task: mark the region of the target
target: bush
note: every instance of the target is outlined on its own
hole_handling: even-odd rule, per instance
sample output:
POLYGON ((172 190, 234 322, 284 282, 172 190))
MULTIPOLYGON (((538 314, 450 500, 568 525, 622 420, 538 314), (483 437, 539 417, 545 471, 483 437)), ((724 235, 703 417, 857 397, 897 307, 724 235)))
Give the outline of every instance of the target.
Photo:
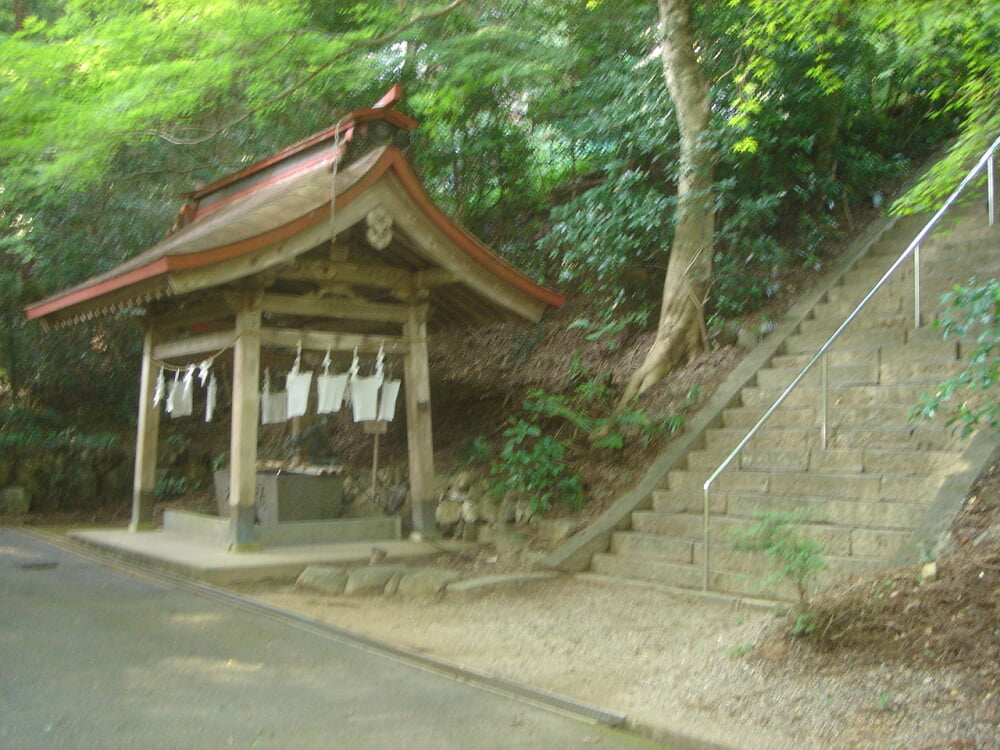
POLYGON ((1000 338, 1000 282, 994 279, 980 285, 972 278, 967 286, 956 285, 953 290, 942 297, 942 303, 950 308, 951 312, 935 321, 934 326, 942 330, 945 340, 951 336, 964 337, 975 329, 982 329, 978 336, 976 345, 968 355, 966 367, 958 374, 939 385, 934 391, 923 394, 921 400, 911 411, 911 421, 921 418, 931 419, 943 408, 951 409, 948 424, 966 437, 983 425, 995 427, 1000 423, 1000 403, 991 392, 1000 379, 1000 355, 994 351, 1000 338), (958 396, 964 397, 960 403, 948 406, 958 396))
POLYGON ((493 461, 490 473, 497 477, 494 492, 498 495, 514 492, 522 494, 528 499, 531 509, 536 512, 545 512, 552 508, 553 503, 565 506, 574 511, 579 511, 585 500, 583 480, 565 461, 566 447, 562 441, 543 433, 540 427, 520 419, 512 419, 503 434, 506 440, 499 454, 493 461))
POLYGON ((810 631, 810 618, 808 612, 810 583, 826 566, 820 544, 814 539, 799 532, 794 527, 804 519, 802 513, 766 513, 759 516, 756 524, 747 529, 733 529, 731 545, 734 550, 751 552, 755 551, 762 552, 777 565, 777 570, 763 579, 764 584, 773 584, 785 580, 792 582, 797 590, 799 611, 795 629, 796 634, 810 631))

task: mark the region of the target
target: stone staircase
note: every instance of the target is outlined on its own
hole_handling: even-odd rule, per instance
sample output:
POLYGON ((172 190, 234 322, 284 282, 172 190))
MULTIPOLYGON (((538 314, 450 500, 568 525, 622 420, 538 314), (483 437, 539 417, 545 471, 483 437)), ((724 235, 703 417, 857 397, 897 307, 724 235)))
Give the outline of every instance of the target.
MULTIPOLYGON (((794 600, 794 589, 786 583, 762 587, 762 581, 773 568, 762 555, 730 550, 730 530, 751 525, 761 513, 798 510, 804 514, 803 531, 821 542, 828 566, 819 583, 884 567, 913 535, 947 479, 965 466, 968 440, 955 436, 942 422, 909 423, 908 414, 922 394, 959 370, 972 341, 943 340, 940 332, 929 325, 940 312, 940 296, 955 284, 976 276, 984 281, 1000 272, 1000 230, 986 226, 985 210, 958 209, 921 248, 922 328, 914 329, 913 264, 908 261, 841 335, 829 353, 828 447, 820 445, 820 367, 816 365, 715 483, 710 498, 709 541, 709 590, 745 596, 794 600)), ((684 459, 630 516, 630 529, 612 531, 609 549, 590 559, 593 573, 701 590, 704 576, 703 484, 922 228, 928 216, 901 219, 830 288, 733 402, 684 459)))

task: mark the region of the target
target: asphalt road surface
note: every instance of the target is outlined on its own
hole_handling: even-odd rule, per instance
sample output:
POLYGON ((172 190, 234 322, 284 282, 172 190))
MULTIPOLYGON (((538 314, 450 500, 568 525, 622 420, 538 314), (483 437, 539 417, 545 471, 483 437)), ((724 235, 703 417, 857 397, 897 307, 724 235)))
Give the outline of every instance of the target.
POLYGON ((628 733, 593 724, 435 672, 295 622, 167 582, 130 575, 47 544, 23 532, 0 528, 0 750, 128 750, 250 748, 285 750, 390 748, 421 749, 594 748, 622 750, 659 747, 628 733))

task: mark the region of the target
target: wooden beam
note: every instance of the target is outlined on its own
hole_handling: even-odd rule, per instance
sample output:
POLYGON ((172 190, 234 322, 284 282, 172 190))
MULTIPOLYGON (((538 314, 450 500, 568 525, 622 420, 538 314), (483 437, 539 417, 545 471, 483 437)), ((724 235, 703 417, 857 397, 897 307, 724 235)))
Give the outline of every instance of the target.
POLYGON ((289 315, 339 318, 355 320, 396 323, 401 324, 406 321, 408 313, 406 307, 402 305, 364 302, 347 302, 324 298, 274 294, 265 294, 262 303, 262 310, 266 312, 289 315))
POLYGON ((392 289, 404 284, 412 283, 413 275, 407 270, 387 265, 375 264, 365 264, 327 260, 301 261, 279 271, 280 278, 298 281, 334 281, 339 283, 363 285, 378 288, 392 289))
POLYGON ((201 354, 214 353, 234 345, 238 333, 233 330, 222 330, 177 340, 160 343, 154 347, 153 356, 158 360, 175 359, 189 357, 201 354))
POLYGON ((234 351, 229 480, 229 509, 230 513, 229 546, 231 550, 252 549, 256 542, 255 522, 256 508, 256 472, 259 411, 259 387, 261 343, 261 313, 248 294, 245 304, 236 312, 236 340, 234 351))
POLYGON ((149 315, 147 319, 162 332, 187 329, 197 324, 214 322, 220 320, 233 320, 234 312, 229 308, 216 301, 199 304, 173 311, 166 311, 149 315))
POLYGON ((414 530, 431 537, 437 536, 434 495, 435 490, 430 390, 426 320, 427 306, 412 306, 408 320, 404 327, 404 335, 410 349, 404 361, 405 390, 410 494, 414 530))
POLYGON ((419 271, 415 275, 414 283, 418 287, 431 287, 450 284, 457 283, 459 280, 455 273, 448 269, 438 267, 419 271))
POLYGON ((324 351, 328 349, 332 351, 351 351, 356 348, 360 351, 371 352, 377 351, 382 345, 387 353, 405 354, 408 350, 406 342, 400 337, 357 334, 296 329, 262 328, 259 339, 264 347, 278 347, 294 350, 300 342, 304 350, 324 351))
POLYGON ((153 396, 159 369, 154 364, 153 353, 159 333, 153 325, 146 325, 144 336, 137 423, 137 435, 133 485, 132 512, 129 528, 132 533, 147 528, 152 524, 156 475, 160 410, 158 406, 153 404, 153 396))

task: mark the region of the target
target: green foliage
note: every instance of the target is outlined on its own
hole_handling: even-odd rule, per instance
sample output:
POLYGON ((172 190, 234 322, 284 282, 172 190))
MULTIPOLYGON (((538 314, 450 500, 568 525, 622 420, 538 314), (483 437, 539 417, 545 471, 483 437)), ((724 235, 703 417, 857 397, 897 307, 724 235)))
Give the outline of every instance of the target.
POLYGON ((1000 352, 996 349, 1000 338, 1000 283, 995 278, 980 285, 972 278, 967 286, 958 285, 942 297, 942 302, 951 312, 935 321, 934 326, 942 331, 945 339, 952 337, 962 338, 977 332, 976 344, 968 354, 966 366, 960 373, 942 383, 933 391, 923 394, 921 400, 910 412, 911 421, 921 418, 931 419, 944 409, 951 411, 947 424, 966 437, 983 425, 1000 426, 1000 402, 993 391, 1000 380, 1000 352), (962 399, 959 403, 951 405, 955 399, 962 399))
POLYGON ((185 494, 191 491, 193 487, 191 483, 186 477, 166 475, 162 477, 158 480, 154 489, 154 495, 157 500, 165 500, 185 494))
POLYGON ((587 331, 585 339, 591 342, 600 342, 607 351, 613 351, 621 345, 620 335, 631 327, 642 326, 648 322, 649 311, 643 308, 616 315, 616 306, 613 305, 599 313, 596 320, 592 321, 587 318, 577 318, 566 327, 570 330, 577 328, 581 328, 587 331))
POLYGON ((577 512, 583 505, 585 496, 583 483, 579 475, 572 470, 565 461, 566 445, 554 437, 544 434, 538 426, 520 419, 511 418, 503 434, 505 441, 491 468, 491 474, 497 478, 493 491, 499 496, 507 492, 519 493, 527 498, 530 506, 535 512, 544 513, 556 504, 577 512))
POLYGON ((755 647, 753 643, 741 643, 728 649, 728 654, 735 659, 740 659, 753 652, 755 647))
POLYGON ((104 458, 119 459, 124 453, 124 447, 118 435, 104 431, 84 432, 75 426, 67 424, 64 416, 51 411, 34 411, 21 408, 0 409, 0 450, 15 452, 29 451, 39 453, 64 453, 89 454, 98 459, 104 458))
POLYGON ((70 424, 65 415, 45 410, 16 408, 0 408, 0 454, 6 458, 9 467, 15 467, 17 481, 28 489, 32 497, 32 509, 78 507, 114 499, 113 493, 121 491, 122 468, 127 460, 127 451, 118 434, 93 429, 85 430, 70 424))
POLYGON ((792 626, 792 634, 802 636, 808 635, 815 631, 816 625, 815 617, 811 613, 805 612, 801 612, 796 615, 795 621, 792 626))
MULTIPOLYGON (((469 463, 491 461, 491 475, 495 477, 494 491, 498 496, 510 491, 525 495, 536 512, 544 512, 557 505, 578 512, 585 500, 585 487, 569 456, 571 444, 581 455, 593 450, 620 451, 633 442, 648 445, 652 440, 675 433, 683 426, 683 414, 666 417, 653 416, 640 409, 626 410, 607 416, 610 388, 606 379, 595 377, 576 358, 573 368, 579 382, 571 394, 555 394, 539 389, 530 392, 523 402, 521 416, 511 417, 503 434, 504 441, 495 455, 484 437, 478 437, 468 446, 469 463), (569 441, 560 437, 568 428, 571 432, 569 441), (592 441, 587 440, 593 435, 599 436, 592 441)), ((692 387, 680 408, 686 410, 694 406, 700 395, 700 388, 692 387)))
POLYGON ((997 92, 1000 85, 1000 8, 989 0, 896 0, 875 6, 875 17, 879 27, 895 41, 902 65, 907 66, 925 85, 921 98, 933 104, 935 121, 939 128, 958 128, 959 136, 951 146, 945 159, 937 163, 921 181, 892 206, 893 213, 905 213, 936 208, 968 168, 970 160, 978 158, 1000 128, 1000 110, 997 106, 997 92))
POLYGON ((734 529, 732 533, 731 546, 735 551, 762 552, 777 566, 775 572, 765 577, 764 584, 772 584, 786 579, 794 584, 798 594, 800 613, 795 626, 795 633, 808 633, 812 623, 807 613, 810 583, 826 566, 821 547, 816 540, 801 533, 794 527, 803 521, 803 514, 799 512, 787 513, 767 513, 759 515, 756 523, 747 529, 734 529))
MULTIPOLYGON (((656 7, 647 0, 558 3, 542 0, 471 3, 376 43, 415 16, 446 4, 261 0, 102 2, 32 0, 0 12, 0 397, 17 403, 131 421, 139 338, 129 317, 42 335, 22 317, 24 305, 101 272, 156 242, 170 225, 178 197, 337 120, 347 110, 368 105, 392 82, 402 81, 408 93, 402 106, 421 121, 410 152, 433 196, 480 236, 530 273, 589 294, 609 311, 586 324, 588 338, 613 349, 632 328, 653 321, 669 256, 677 176, 677 131, 657 52, 656 7)), ((709 314, 740 316, 779 294, 782 270, 821 264, 820 245, 858 202, 956 130, 963 134, 952 159, 914 200, 929 196, 998 123, 996 104, 1000 11, 988 0, 889 0, 880 4, 756 0, 695 4, 702 63, 713 87, 717 228, 709 314)), ((578 433, 611 398, 605 377, 589 374, 579 379, 560 407, 531 417, 571 425, 578 433)), ((628 417, 597 444, 608 451, 680 426, 683 414, 661 420, 628 417)))
MULTIPOLYGON (((931 119, 937 105, 927 97, 928 88, 941 82, 933 71, 915 64, 915 49, 901 46, 870 9, 836 2, 762 2, 696 4, 699 40, 705 50, 702 64, 712 84, 715 119, 707 136, 715 142, 717 229, 709 312, 728 319, 754 311, 781 292, 780 277, 793 267, 819 269, 822 244, 837 237, 837 223, 852 224, 855 207, 869 203, 883 181, 896 177, 953 131, 948 121, 931 119)), ((630 305, 656 300, 669 258, 676 184, 677 133, 658 58, 651 3, 593 3, 589 13, 570 16, 566 22, 581 64, 566 95, 565 115, 558 125, 588 171, 568 186, 570 194, 551 211, 551 227, 541 242, 562 280, 610 302, 623 292, 630 305)))

